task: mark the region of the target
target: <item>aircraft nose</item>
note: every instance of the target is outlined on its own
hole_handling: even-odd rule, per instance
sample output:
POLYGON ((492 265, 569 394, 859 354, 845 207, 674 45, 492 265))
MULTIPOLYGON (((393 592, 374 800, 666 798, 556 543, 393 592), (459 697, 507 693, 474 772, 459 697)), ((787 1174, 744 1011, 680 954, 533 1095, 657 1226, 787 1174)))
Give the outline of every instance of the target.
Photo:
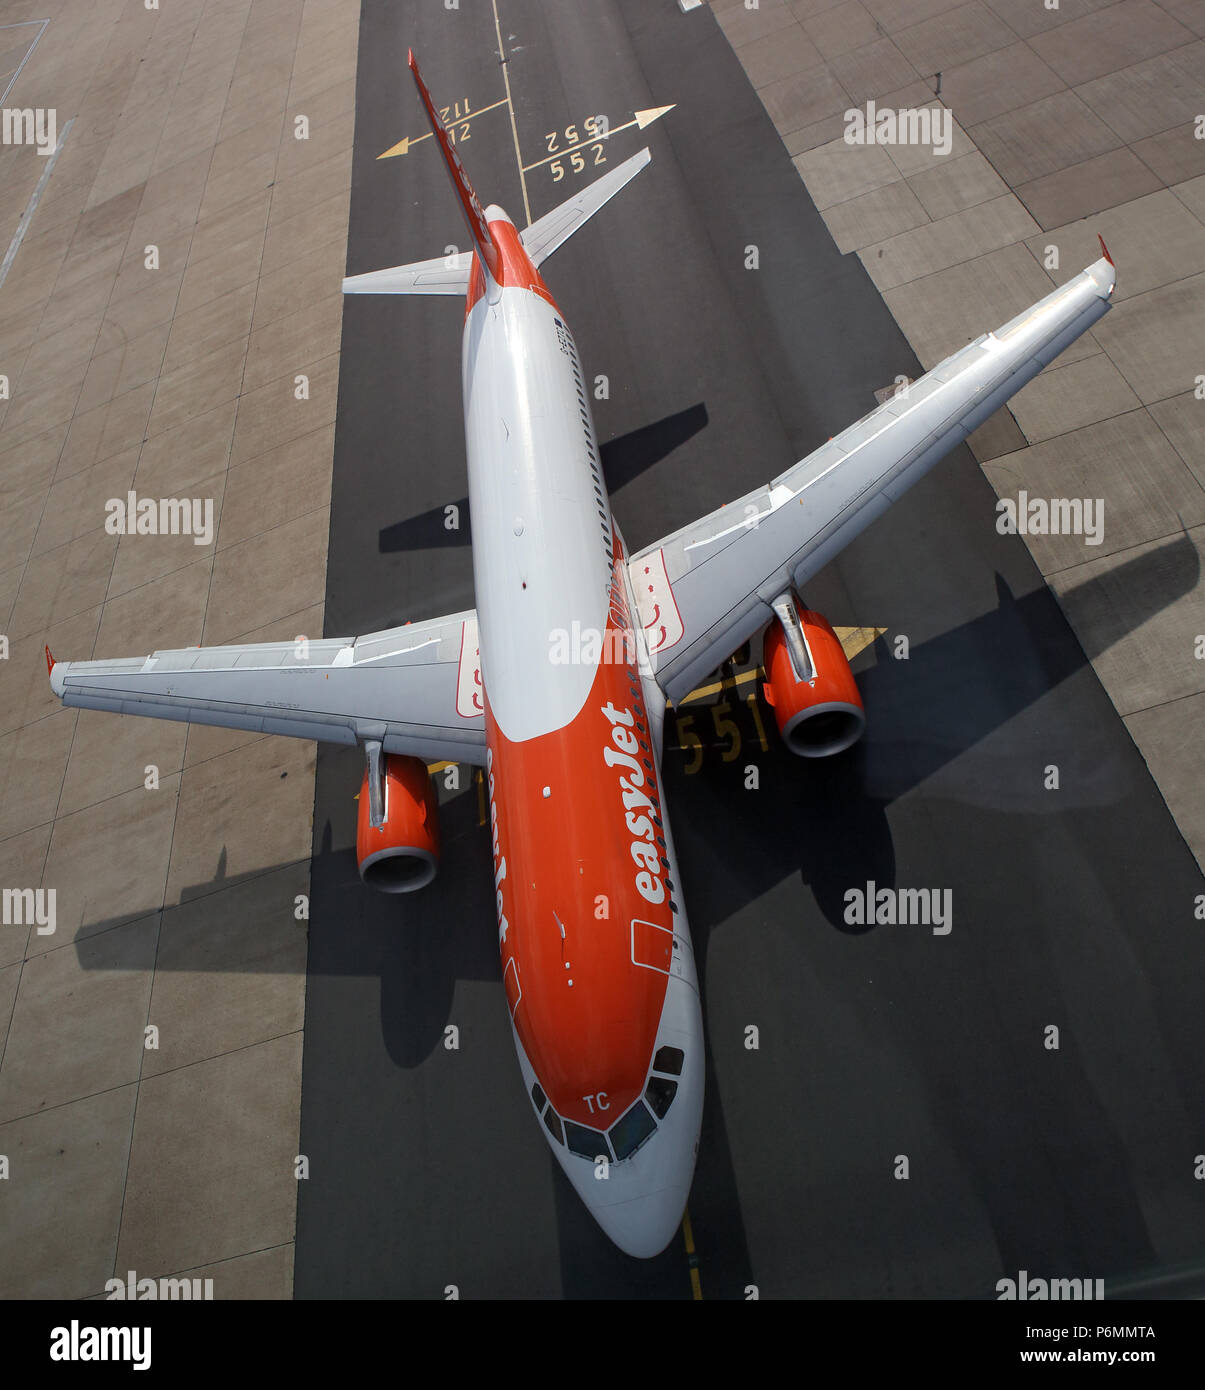
POLYGON ((637 1258, 648 1259, 660 1254, 672 1240, 681 1223, 688 1196, 688 1189, 676 1186, 665 1188, 627 1200, 607 1205, 592 1205, 592 1214, 609 1239, 628 1255, 637 1258))
POLYGON ((485 210, 485 216, 487 223, 500 220, 510 225, 514 225, 512 220, 503 208, 495 204, 490 204, 485 210))

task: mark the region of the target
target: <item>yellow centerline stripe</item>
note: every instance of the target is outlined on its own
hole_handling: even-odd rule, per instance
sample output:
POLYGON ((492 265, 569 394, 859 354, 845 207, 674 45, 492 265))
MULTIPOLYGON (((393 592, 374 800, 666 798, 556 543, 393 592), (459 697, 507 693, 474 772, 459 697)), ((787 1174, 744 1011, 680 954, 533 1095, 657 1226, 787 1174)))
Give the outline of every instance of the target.
POLYGON ((679 702, 679 706, 703 698, 728 688, 745 684, 763 677, 761 667, 754 670, 744 672, 698 688, 692 691, 679 702))
POLYGON ((520 178, 527 226, 532 224, 532 218, 520 148, 507 64, 500 28, 497 0, 491 0, 494 15, 499 55, 507 95, 506 100, 509 110, 513 141, 520 178))
POLYGON ((699 1269, 699 1258, 696 1252, 693 1236, 693 1231, 688 1210, 684 1210, 682 1227, 690 1272, 690 1277, 694 1300, 702 1301, 701 1283, 699 1269))

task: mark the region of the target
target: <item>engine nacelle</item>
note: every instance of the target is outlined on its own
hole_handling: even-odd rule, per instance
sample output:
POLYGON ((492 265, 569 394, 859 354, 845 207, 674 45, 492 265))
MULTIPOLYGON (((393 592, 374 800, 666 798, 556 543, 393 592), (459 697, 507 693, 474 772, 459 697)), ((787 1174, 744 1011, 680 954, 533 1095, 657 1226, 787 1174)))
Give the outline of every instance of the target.
POLYGON ((360 875, 364 883, 386 893, 412 892, 429 884, 437 873, 439 858, 438 803, 433 783, 422 758, 385 754, 380 758, 384 820, 380 827, 371 826, 369 770, 365 770, 359 797, 357 835, 357 855, 360 875))
POLYGON ((776 605, 778 617, 766 633, 764 644, 764 668, 768 679, 762 689, 767 702, 772 707, 779 732, 791 752, 802 757, 825 757, 844 751, 860 738, 866 723, 862 701, 850 666, 834 630, 822 614, 800 607, 793 599, 776 605))

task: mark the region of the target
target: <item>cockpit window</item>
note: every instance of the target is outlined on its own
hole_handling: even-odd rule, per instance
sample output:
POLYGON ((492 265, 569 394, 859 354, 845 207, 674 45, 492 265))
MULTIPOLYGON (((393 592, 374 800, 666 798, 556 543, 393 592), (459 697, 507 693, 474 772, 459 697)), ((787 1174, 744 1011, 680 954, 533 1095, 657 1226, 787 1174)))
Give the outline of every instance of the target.
POLYGON ((610 1156, 606 1136, 598 1132, 565 1120, 564 1125, 566 1143, 571 1152, 593 1162, 599 1155, 610 1156))
POLYGON ((537 1112, 542 1112, 546 1103, 546 1097, 538 1083, 533 1083, 531 1095, 537 1112))
POLYGON ((550 1105, 544 1115, 544 1123, 551 1134, 558 1144, 564 1144, 564 1139, 561 1118, 550 1105))
POLYGON ((676 1093, 678 1083, 663 1077, 654 1076, 650 1077, 645 1093, 645 1097, 655 1116, 659 1119, 664 1118, 676 1093))
POLYGON ((630 1156, 656 1130, 656 1123, 649 1111, 642 1101, 637 1101, 608 1132, 618 1161, 630 1156))
POLYGON ((684 1052, 680 1049, 668 1046, 664 1046, 656 1053, 653 1064, 653 1070, 680 1076, 684 1059, 684 1052))

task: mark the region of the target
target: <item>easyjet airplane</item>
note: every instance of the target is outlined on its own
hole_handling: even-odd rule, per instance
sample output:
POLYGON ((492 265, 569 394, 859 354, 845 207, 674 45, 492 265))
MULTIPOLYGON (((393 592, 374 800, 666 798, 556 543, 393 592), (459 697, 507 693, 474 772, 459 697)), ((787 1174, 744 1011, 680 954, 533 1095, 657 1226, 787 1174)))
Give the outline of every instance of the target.
POLYGON ((764 691, 787 749, 806 758, 838 754, 860 737, 865 721, 857 686, 831 625, 798 597, 805 584, 931 467, 1108 310, 1115 270, 1105 256, 995 332, 981 336, 771 482, 632 555, 610 510, 576 341, 538 267, 650 161, 647 148, 522 231, 498 205, 483 210, 411 56, 411 68, 472 238, 472 252, 349 277, 346 293, 464 295, 463 388, 477 609, 357 637, 165 651, 125 660, 49 662, 51 686, 67 705, 361 745, 367 758, 359 803, 357 851, 363 881, 390 893, 418 889, 434 878, 438 857, 437 803, 427 763, 442 760, 483 766, 487 782, 501 972, 523 1081, 546 1139, 576 1190, 612 1241, 632 1256, 651 1257, 665 1247, 681 1221, 696 1162, 704 1086, 704 1047, 696 970, 660 773, 665 711, 751 638, 764 631, 764 691), (556 635, 574 632, 583 661, 566 661, 556 635))

